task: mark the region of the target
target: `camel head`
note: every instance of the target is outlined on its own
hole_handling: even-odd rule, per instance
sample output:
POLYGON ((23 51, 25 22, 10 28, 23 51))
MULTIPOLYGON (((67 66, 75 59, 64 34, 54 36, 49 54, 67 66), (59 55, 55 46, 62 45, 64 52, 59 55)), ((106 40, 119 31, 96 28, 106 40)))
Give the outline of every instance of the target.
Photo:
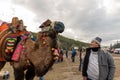
POLYGON ((62 33, 63 32, 65 27, 63 23, 59 21, 53 21, 52 23, 52 21, 48 19, 49 20, 47 20, 44 22, 39 26, 42 30, 43 31, 49 31, 51 29, 55 31, 57 33, 62 33))
MULTIPOLYGON (((53 41, 58 39, 57 38, 58 33, 62 33, 64 31, 65 27, 63 23, 59 21, 53 21, 52 23, 52 21, 48 19, 49 20, 47 20, 40 25, 39 28, 41 28, 41 30, 38 34, 38 36, 36 42, 41 42, 41 40, 39 39, 44 38, 52 38, 50 39, 54 42, 51 42, 52 44, 56 42, 57 41, 53 41)), ((50 43, 49 41, 48 43, 50 43)), ((39 45, 38 43, 37 45, 39 45)))

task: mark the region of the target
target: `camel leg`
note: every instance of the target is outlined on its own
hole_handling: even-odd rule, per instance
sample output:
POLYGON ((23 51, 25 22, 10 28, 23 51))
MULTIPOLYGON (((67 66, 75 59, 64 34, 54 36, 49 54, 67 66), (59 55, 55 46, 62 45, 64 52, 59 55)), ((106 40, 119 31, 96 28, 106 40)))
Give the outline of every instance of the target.
POLYGON ((28 68, 28 70, 26 71, 26 75, 25 76, 26 80, 33 80, 35 76, 35 71, 33 67, 32 67, 28 68))
POLYGON ((15 80, 24 80, 24 71, 21 69, 15 69, 14 67, 14 74, 15 80))
POLYGON ((0 61, 0 72, 1 70, 5 65, 7 63, 4 61, 0 61))

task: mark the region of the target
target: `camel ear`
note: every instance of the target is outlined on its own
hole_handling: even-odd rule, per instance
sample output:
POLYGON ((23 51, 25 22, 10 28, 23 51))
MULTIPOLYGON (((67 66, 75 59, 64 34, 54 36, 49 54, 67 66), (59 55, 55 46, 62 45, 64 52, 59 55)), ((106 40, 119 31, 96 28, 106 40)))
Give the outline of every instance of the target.
POLYGON ((39 28, 41 28, 49 26, 51 24, 51 20, 48 19, 40 25, 39 28))

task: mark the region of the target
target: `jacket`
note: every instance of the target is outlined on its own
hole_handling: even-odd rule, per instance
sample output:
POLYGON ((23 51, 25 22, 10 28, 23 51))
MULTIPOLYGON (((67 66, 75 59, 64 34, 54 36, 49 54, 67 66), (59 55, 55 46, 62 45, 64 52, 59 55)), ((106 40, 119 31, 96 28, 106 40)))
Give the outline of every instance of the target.
MULTIPOLYGON (((103 50, 99 49, 98 52, 98 57, 99 71, 99 80, 113 80, 115 71, 115 66, 114 61, 110 53, 107 52, 106 54, 103 50)), ((87 73, 88 66, 90 54, 91 53, 91 49, 89 48, 86 49, 86 54, 84 60, 82 72, 82 75, 86 77, 88 76, 87 73)))
POLYGON ((74 50, 72 50, 72 56, 73 58, 76 54, 76 51, 74 50))

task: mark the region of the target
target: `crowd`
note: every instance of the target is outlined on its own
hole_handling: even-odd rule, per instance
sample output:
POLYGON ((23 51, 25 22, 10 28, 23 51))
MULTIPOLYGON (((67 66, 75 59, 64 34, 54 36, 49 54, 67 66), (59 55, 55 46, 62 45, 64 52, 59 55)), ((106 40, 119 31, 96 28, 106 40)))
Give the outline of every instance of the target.
MULTIPOLYGON (((71 57, 71 63, 72 61, 74 64, 76 56, 76 54, 77 56, 79 52, 79 60, 80 58, 79 62, 80 60, 79 67, 79 71, 82 71, 83 80, 112 80, 114 79, 115 67, 114 60, 110 53, 105 49, 107 48, 103 49, 102 50, 101 45, 102 39, 100 37, 95 37, 93 40, 92 39, 88 48, 82 47, 80 50, 76 51, 77 50, 73 48, 71 51, 68 51, 68 49, 64 50, 64 52, 63 54, 63 50, 62 53, 62 60, 60 60, 61 63, 63 60, 63 56, 64 54, 65 53, 66 58, 71 57), (70 55, 71 52, 71 56, 70 55)), ((59 62, 59 60, 57 61, 59 62)))

